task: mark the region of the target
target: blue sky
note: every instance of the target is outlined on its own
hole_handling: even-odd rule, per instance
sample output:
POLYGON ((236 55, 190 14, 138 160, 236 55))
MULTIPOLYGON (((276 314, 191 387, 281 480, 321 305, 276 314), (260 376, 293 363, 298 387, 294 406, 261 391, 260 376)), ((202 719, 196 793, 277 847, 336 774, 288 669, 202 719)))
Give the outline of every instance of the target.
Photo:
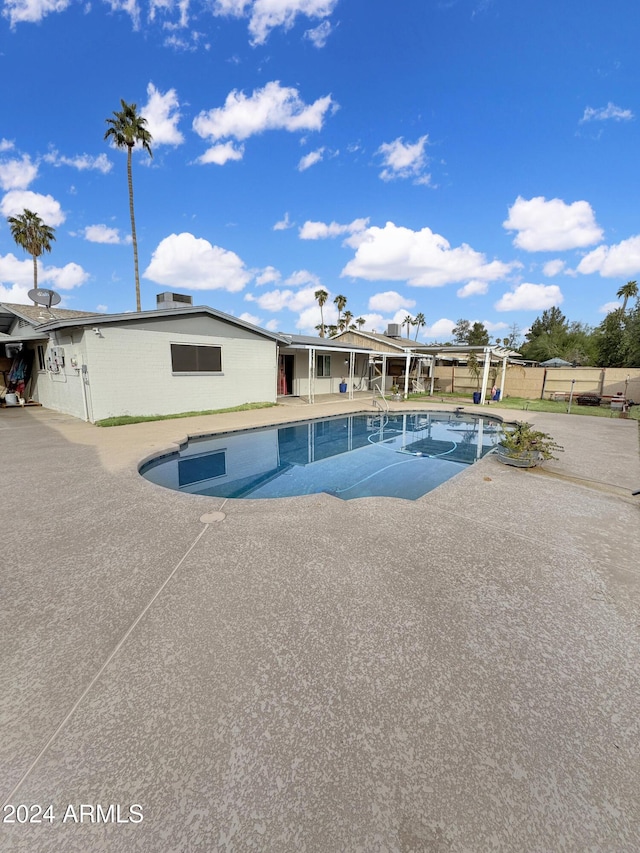
POLYGON ((524 331, 543 310, 557 304, 569 319, 597 325, 616 304, 615 292, 628 280, 640 277, 638 43, 640 17, 632 0, 562 0, 397 0, 210 0, 207 4, 170 0, 4 0, 2 7, 0 122, 0 301, 27 302, 33 262, 14 244, 5 218, 30 208, 57 230, 52 253, 40 259, 39 285, 59 291, 64 308, 117 312, 135 309, 125 155, 103 140, 107 119, 123 100, 137 104, 153 136, 153 160, 141 151, 134 155, 134 183, 143 309, 154 309, 157 292, 174 291, 272 330, 314 334, 321 317, 313 294, 322 286, 329 294, 324 321, 335 321, 334 296, 346 295, 350 312, 376 331, 421 311, 428 322, 419 339, 445 341, 458 318, 484 322, 494 337, 504 337, 515 322, 524 331))

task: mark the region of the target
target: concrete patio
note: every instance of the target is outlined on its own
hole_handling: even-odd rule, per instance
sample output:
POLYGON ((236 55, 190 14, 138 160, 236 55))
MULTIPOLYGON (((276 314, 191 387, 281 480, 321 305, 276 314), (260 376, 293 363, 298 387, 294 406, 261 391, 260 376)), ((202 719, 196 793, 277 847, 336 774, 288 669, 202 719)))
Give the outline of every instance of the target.
MULTIPOLYGON (((508 468, 489 456, 416 502, 377 498, 344 502, 326 495, 267 501, 225 501, 170 492, 139 477, 139 461, 189 435, 362 409, 366 401, 335 401, 103 429, 42 409, 0 409, 4 530, 1 573, 0 758, 3 804, 53 806, 42 823, 2 823, 0 850, 36 853, 231 851, 338 853, 469 851, 638 851, 640 845, 640 499, 629 494, 640 487, 639 433, 636 421, 525 413, 566 447, 559 459, 534 472, 508 468), (96 822, 97 804, 111 819, 96 822)), ((491 406, 485 413, 511 418, 519 414, 491 406)))

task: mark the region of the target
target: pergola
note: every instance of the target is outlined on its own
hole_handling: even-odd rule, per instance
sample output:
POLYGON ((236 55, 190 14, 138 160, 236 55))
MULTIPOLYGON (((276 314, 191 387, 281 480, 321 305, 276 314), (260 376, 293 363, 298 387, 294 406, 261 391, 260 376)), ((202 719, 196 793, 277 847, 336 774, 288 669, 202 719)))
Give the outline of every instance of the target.
POLYGON ((282 335, 288 342, 284 348, 287 352, 292 351, 306 351, 308 355, 308 402, 311 404, 315 402, 316 354, 328 354, 345 353, 345 363, 348 363, 348 384, 347 399, 353 400, 353 392, 355 373, 355 358, 357 354, 367 355, 371 352, 366 347, 351 346, 330 340, 298 335, 282 335))
MULTIPOLYGON (((433 346, 425 345, 420 347, 421 352, 429 355, 436 359, 453 360, 474 353, 483 364, 483 371, 480 403, 484 404, 486 400, 486 388, 490 366, 492 362, 502 363, 500 386, 502 396, 504 397, 507 365, 510 358, 521 360, 521 354, 508 348, 496 345, 455 345, 433 346)), ((434 374, 432 369, 431 374, 431 381, 430 394, 433 394, 434 374)))

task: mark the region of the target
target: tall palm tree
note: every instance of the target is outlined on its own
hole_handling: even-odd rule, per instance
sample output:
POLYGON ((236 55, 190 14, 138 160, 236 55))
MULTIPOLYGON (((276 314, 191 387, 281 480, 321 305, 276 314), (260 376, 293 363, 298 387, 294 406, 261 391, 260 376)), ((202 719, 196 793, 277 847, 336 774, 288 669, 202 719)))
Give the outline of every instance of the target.
POLYGON ((625 313, 628 300, 630 298, 636 297, 638 294, 638 286, 636 281, 630 281, 623 285, 619 288, 616 294, 618 298, 623 298, 622 313, 623 315, 625 313))
POLYGON ((361 330, 362 326, 366 324, 366 319, 362 317, 358 317, 355 321, 359 330, 361 330))
POLYGON ((407 315, 403 321, 402 326, 407 326, 407 338, 411 337, 410 336, 410 328, 414 321, 411 315, 407 315))
POLYGON ((140 287, 139 278, 137 240, 135 224, 132 173, 132 150, 139 142, 152 158, 153 154, 150 145, 152 137, 146 127, 147 120, 137 113, 137 104, 128 104, 121 98, 122 111, 113 111, 113 117, 107 118, 105 122, 109 125, 103 139, 111 139, 118 149, 127 148, 127 168, 131 225, 134 257, 134 265, 136 296, 136 310, 141 312, 140 287))
POLYGON ((352 311, 346 310, 342 317, 342 322, 344 329, 349 329, 350 326, 353 320, 353 316, 352 311))
POLYGON ((424 314, 420 312, 416 316, 414 322, 416 329, 415 340, 417 341, 418 336, 420 328, 424 327, 426 324, 426 319, 424 314))
POLYGON ((341 313, 346 306, 347 302, 347 298, 343 295, 338 295, 333 300, 338 310, 338 317, 337 324, 339 328, 342 328, 341 323, 341 313))
POLYGON ((37 258, 45 252, 51 252, 51 242, 56 240, 53 228, 45 224, 37 214, 25 208, 23 213, 15 217, 7 217, 12 236, 17 245, 24 249, 33 259, 34 289, 37 289, 37 258))
POLYGON ((325 338, 325 327, 323 313, 323 308, 328 298, 328 292, 322 289, 320 289, 314 292, 314 297, 317 301, 320 308, 321 318, 320 330, 319 335, 321 338, 325 338))

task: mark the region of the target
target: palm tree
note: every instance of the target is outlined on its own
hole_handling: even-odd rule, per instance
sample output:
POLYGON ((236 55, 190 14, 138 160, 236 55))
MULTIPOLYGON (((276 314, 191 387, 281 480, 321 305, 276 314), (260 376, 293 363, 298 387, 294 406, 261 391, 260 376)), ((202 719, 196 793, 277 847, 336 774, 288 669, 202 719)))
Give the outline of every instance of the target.
POLYGON ((317 301, 320 308, 321 318, 320 330, 319 335, 321 338, 325 338, 325 327, 323 313, 323 307, 326 302, 328 297, 328 292, 322 289, 320 289, 314 292, 314 297, 317 301))
POLYGON ((23 213, 15 217, 7 217, 12 236, 17 245, 24 249, 33 259, 34 289, 37 289, 37 258, 45 252, 51 252, 51 242, 55 240, 54 229, 43 222, 37 214, 25 208, 23 213))
POLYGON ((109 127, 105 133, 104 139, 111 138, 118 149, 127 148, 127 168, 131 225, 134 257, 134 265, 136 296, 136 311, 141 311, 140 289, 138 265, 138 255, 134 211, 134 202, 132 176, 132 150, 139 142, 152 158, 153 154, 150 145, 152 137, 146 127, 147 120, 137 113, 137 104, 128 104, 121 98, 122 111, 113 111, 113 117, 105 119, 109 127))
POLYGON ((426 324, 426 319, 424 314, 420 312, 416 316, 414 322, 416 326, 416 330, 415 339, 417 341, 418 336, 420 328, 424 327, 426 324))
POLYGON ((338 318, 337 323, 338 327, 342 328, 341 323, 341 313, 346 306, 347 302, 347 298, 342 295, 337 295, 333 301, 336 306, 338 310, 338 318))
POLYGON ((366 321, 364 317, 360 317, 355 320, 359 331, 363 327, 361 326, 365 325, 366 321))
POLYGON ((402 326, 406 325, 407 327, 407 338, 411 337, 410 336, 410 328, 414 321, 411 315, 407 315, 404 320, 402 324, 402 326))
POLYGON ((349 329, 350 326, 353 320, 353 316, 352 311, 346 310, 342 317, 342 322, 345 329, 349 329))
POLYGON ((622 313, 623 315, 625 313, 628 300, 630 298, 636 297, 638 294, 638 286, 636 281, 630 281, 623 285, 619 288, 616 294, 618 298, 623 298, 622 313))

